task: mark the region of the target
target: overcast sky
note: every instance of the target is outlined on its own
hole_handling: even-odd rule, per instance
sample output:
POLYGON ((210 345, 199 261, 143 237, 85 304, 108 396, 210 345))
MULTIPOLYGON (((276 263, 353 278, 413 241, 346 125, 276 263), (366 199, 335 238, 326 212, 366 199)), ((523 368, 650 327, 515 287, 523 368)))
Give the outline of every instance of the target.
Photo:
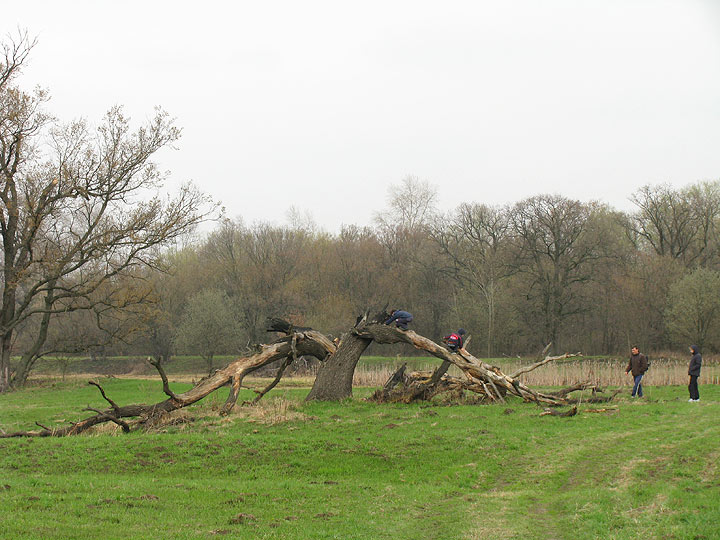
POLYGON ((628 197, 642 185, 668 182, 678 187, 701 180, 720 179, 720 0, 637 0, 355 1, 99 1, 44 1, 4 2, 0 29, 4 36, 23 28, 39 38, 21 82, 28 88, 37 83, 51 90, 50 110, 62 120, 84 117, 95 123, 110 106, 121 103, 138 122, 150 116, 158 104, 175 116, 184 134, 176 150, 164 150, 157 159, 161 167, 172 171, 171 187, 190 179, 226 206, 228 216, 283 223, 289 206, 310 211, 318 225, 334 233, 344 223, 371 224, 373 213, 385 206, 388 186, 411 174, 440 187, 440 207, 450 209, 465 200, 501 205, 540 193, 557 193, 583 200, 599 199, 621 209, 629 209, 628 197))

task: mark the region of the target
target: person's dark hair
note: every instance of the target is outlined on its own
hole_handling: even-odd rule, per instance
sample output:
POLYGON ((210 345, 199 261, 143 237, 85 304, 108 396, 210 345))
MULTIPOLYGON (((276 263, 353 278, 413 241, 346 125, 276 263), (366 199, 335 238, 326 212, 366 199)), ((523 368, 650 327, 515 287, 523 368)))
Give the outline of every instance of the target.
POLYGON ((631 348, 631 349, 635 349, 639 350, 639 347, 637 345, 633 345, 631 348))
POLYGON ((699 354, 700 352, 700 351, 697 345, 691 345, 690 348, 692 350, 693 354, 699 354))
POLYGON ((461 328, 460 328, 457 333, 460 335, 464 335, 466 333, 465 329, 461 328))

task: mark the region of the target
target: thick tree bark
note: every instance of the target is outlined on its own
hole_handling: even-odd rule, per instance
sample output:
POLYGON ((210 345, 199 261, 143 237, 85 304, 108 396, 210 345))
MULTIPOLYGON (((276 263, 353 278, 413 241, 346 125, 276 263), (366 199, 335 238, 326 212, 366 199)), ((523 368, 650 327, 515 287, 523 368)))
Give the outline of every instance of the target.
POLYGON ((40 356, 41 351, 46 341, 51 320, 51 313, 54 300, 54 289, 57 280, 51 280, 48 284, 48 291, 45 295, 44 300, 45 311, 42 315, 38 330, 32 346, 23 355, 16 372, 11 381, 11 385, 16 388, 24 386, 35 363, 40 356))
POLYGON ((361 356, 373 339, 361 338, 350 331, 342 336, 336 352, 326 360, 319 370, 312 388, 306 399, 310 400, 333 401, 352 397, 352 384, 355 368, 361 356))
POLYGON ((352 383, 355 369, 360 357, 373 340, 372 336, 363 336, 359 333, 369 324, 374 324, 385 320, 387 315, 384 310, 370 318, 366 314, 358 319, 354 327, 348 332, 342 335, 336 352, 329 357, 320 367, 313 386, 306 400, 334 401, 352 397, 352 383))

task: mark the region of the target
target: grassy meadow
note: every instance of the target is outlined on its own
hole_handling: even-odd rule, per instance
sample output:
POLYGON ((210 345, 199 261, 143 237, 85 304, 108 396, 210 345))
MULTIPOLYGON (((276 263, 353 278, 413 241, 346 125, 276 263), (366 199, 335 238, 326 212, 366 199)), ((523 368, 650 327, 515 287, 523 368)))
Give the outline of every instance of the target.
MULTIPOLYGON (((701 403, 688 403, 686 387, 648 387, 642 401, 619 396, 611 405, 580 405, 579 415, 570 418, 540 417, 539 407, 516 400, 500 405, 378 405, 362 400, 372 389, 358 388, 354 399, 341 403, 303 403, 308 388, 285 387, 273 391, 255 408, 239 408, 227 418, 216 414, 225 397, 223 390, 146 430, 124 435, 108 424, 92 434, 68 438, 0 439, 0 538, 75 539, 118 538, 367 538, 479 539, 484 538, 663 539, 718 538, 720 487, 720 431, 716 425, 720 410, 720 385, 701 385, 701 403)), ((34 428, 34 421, 50 426, 89 416, 82 407, 106 407, 97 390, 78 379, 40 383, 26 390, 0 395, 0 428, 9 431, 34 428)), ((109 378, 100 380, 110 397, 120 404, 163 400, 158 380, 109 378)), ((173 383, 176 392, 188 389, 188 383, 173 383)))

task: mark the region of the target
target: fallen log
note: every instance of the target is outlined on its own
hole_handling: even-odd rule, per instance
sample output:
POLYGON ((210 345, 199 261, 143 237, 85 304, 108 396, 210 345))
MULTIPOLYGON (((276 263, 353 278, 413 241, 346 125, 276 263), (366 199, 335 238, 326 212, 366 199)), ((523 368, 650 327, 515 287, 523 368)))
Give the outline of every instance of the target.
POLYGON ((230 382, 231 390, 221 412, 226 414, 235 406, 242 381, 247 374, 269 363, 299 355, 306 355, 324 358, 335 351, 335 346, 330 339, 319 332, 312 330, 297 331, 298 329, 288 328, 292 334, 260 347, 260 352, 237 360, 223 368, 215 371, 186 392, 179 394, 171 392, 164 372, 159 364, 155 364, 163 382, 163 388, 169 399, 151 405, 139 404, 119 406, 107 397, 106 393, 99 383, 92 381, 88 383, 97 387, 110 406, 108 410, 92 410, 98 414, 62 428, 50 428, 42 425, 42 431, 21 431, 0 434, 0 438, 21 437, 58 437, 79 434, 95 426, 109 421, 123 425, 122 418, 140 418, 139 425, 159 416, 195 403, 230 382))
MULTIPOLYGON (((460 368, 469 380, 480 387, 486 386, 493 398, 503 401, 506 394, 516 395, 527 401, 555 405, 562 405, 567 403, 565 398, 536 392, 521 382, 505 374, 498 368, 486 363, 475 357, 465 350, 453 352, 441 346, 429 339, 410 330, 402 330, 376 322, 381 319, 377 316, 374 322, 355 327, 354 332, 360 337, 384 344, 401 343, 408 343, 419 349, 429 353, 460 368)), ((567 358, 578 355, 568 354, 558 358, 567 358)))
POLYGON ((547 408, 539 415, 541 416, 546 416, 565 417, 569 417, 573 416, 577 414, 577 407, 575 404, 572 408, 566 411, 562 412, 553 409, 547 408))

